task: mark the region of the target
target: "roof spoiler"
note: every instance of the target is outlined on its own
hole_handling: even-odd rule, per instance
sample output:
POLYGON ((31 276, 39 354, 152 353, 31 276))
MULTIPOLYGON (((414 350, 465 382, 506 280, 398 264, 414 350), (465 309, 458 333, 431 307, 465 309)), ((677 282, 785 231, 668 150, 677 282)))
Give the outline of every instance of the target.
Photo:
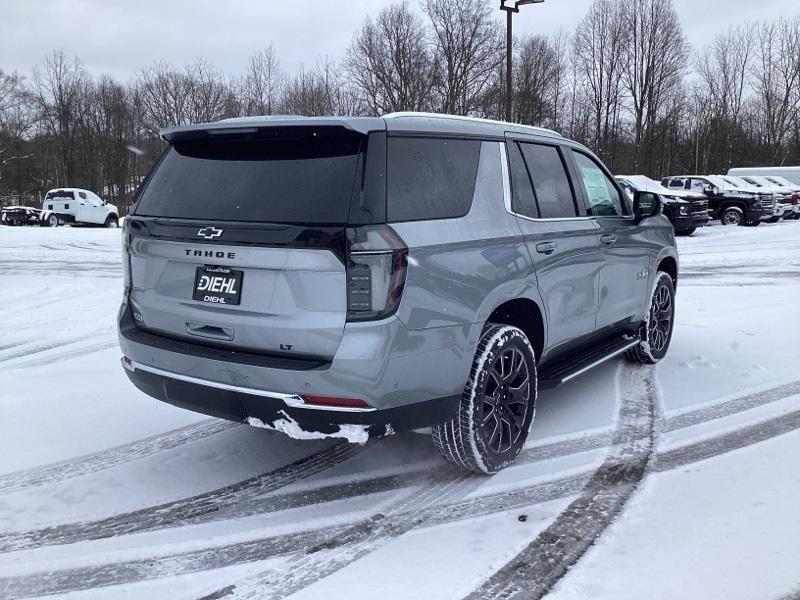
POLYGON ((272 116, 244 117, 226 119, 211 123, 205 123, 165 128, 159 132, 161 137, 168 142, 184 139, 209 139, 219 136, 256 134, 276 129, 308 127, 329 128, 338 128, 365 135, 371 131, 385 130, 385 124, 381 118, 353 118, 309 117, 293 115, 274 115, 272 116))

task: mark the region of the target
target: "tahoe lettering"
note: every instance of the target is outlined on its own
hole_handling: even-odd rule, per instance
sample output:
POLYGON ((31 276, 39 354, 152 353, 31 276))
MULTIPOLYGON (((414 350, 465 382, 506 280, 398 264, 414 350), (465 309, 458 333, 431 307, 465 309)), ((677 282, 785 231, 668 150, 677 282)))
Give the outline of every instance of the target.
POLYGON ((220 258, 235 259, 235 252, 228 252, 209 250, 199 250, 185 249, 185 255, 188 256, 201 257, 216 258, 220 258))

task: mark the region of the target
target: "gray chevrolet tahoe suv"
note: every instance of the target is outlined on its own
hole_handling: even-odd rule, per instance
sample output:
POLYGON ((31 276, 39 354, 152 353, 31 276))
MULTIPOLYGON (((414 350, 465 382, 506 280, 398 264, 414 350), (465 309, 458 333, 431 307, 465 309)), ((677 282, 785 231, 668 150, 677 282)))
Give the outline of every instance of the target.
POLYGON ((631 360, 653 364, 665 355, 671 339, 678 263, 672 228, 655 194, 637 191, 631 203, 602 163, 586 148, 546 129, 446 115, 400 113, 378 118, 252 118, 171 128, 161 134, 170 145, 142 185, 124 227, 125 296, 118 317, 125 373, 138 388, 157 399, 195 411, 299 435, 333 435, 359 439, 432 426, 433 442, 447 460, 471 470, 493 473, 514 461, 527 438, 539 389, 563 382, 623 352, 631 360))

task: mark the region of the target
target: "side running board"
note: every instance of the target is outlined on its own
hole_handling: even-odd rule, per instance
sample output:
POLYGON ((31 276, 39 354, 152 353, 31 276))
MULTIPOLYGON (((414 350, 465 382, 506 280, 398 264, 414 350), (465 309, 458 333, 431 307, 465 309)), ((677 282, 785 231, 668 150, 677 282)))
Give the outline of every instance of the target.
POLYGON ((550 389, 575 377, 621 354, 639 343, 639 339, 629 336, 621 336, 613 338, 594 347, 575 355, 546 364, 539 374, 539 389, 550 389))

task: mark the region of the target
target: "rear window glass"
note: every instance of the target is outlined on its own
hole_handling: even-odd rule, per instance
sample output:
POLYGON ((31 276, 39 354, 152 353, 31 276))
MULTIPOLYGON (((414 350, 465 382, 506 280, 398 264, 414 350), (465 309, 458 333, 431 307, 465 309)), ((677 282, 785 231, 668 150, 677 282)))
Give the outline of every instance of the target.
POLYGON ((391 222, 453 218, 460 217, 468 213, 473 199, 481 142, 477 140, 405 137, 390 137, 388 141, 387 194, 387 218, 391 222))
POLYGON ((268 140, 196 140, 175 142, 162 159, 138 201, 136 215, 220 221, 244 221, 307 224, 346 224, 357 171, 361 141, 359 135, 331 134, 315 130, 268 140))
POLYGON ((74 199, 74 192, 68 191, 58 190, 60 191, 52 191, 47 194, 45 199, 74 199))

